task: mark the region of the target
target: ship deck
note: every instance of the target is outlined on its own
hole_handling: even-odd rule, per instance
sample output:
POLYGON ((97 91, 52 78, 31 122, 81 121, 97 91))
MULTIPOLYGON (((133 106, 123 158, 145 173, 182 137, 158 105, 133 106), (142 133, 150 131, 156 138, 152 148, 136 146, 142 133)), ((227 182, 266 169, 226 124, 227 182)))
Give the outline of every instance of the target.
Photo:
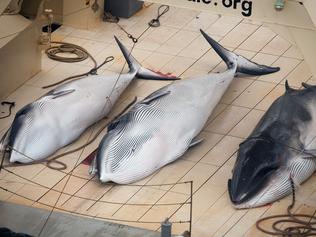
MULTIPOLYGON (((172 222, 186 222, 173 224, 173 233, 180 234, 189 228, 190 212, 190 204, 182 204, 190 199, 190 183, 181 183, 193 180, 192 229, 192 237, 226 236, 267 236, 256 229, 255 224, 259 218, 274 214, 284 214, 291 201, 290 196, 267 206, 245 210, 237 210, 232 207, 227 192, 227 181, 231 176, 238 146, 249 134, 273 101, 285 92, 284 85, 286 79, 293 88, 301 88, 301 82, 316 83, 302 55, 296 47, 261 23, 240 18, 171 7, 169 12, 161 18, 161 27, 148 29, 136 44, 132 52, 135 58, 145 67, 184 78, 225 70, 225 65, 199 33, 199 29, 202 29, 229 49, 259 63, 282 67, 278 73, 257 77, 239 77, 234 80, 199 136, 204 139, 203 143, 191 149, 182 157, 132 186, 126 185, 102 184, 88 174, 89 167, 82 162, 97 146, 105 131, 90 145, 83 149, 59 159, 69 167, 64 171, 53 170, 42 164, 9 168, 0 171, 0 186, 8 191, 0 190, 0 200, 36 207, 57 211, 62 211, 159 231, 160 223, 168 216, 172 222)), ((100 69, 98 74, 107 75, 119 73, 126 62, 114 41, 113 35, 118 36, 127 47, 132 48, 132 42, 115 24, 102 22, 96 29, 89 31, 63 26, 53 33, 53 39, 77 44, 87 49, 100 63, 108 56, 113 55, 116 59, 100 69)), ((12 122, 14 115, 20 108, 47 92, 41 87, 71 75, 90 70, 93 65, 91 61, 68 64, 50 60, 44 53, 42 59, 42 71, 28 81, 5 99, 16 102, 12 116, 0 121, 0 135, 4 134, 12 122)), ((141 99, 170 82, 163 81, 148 81, 135 79, 121 97, 108 118, 87 130, 79 140, 61 150, 58 154, 72 149, 86 143, 96 132, 102 126, 109 121, 136 97, 141 99)), ((296 194, 295 212, 313 214, 316 209, 316 176, 314 175, 299 187, 296 194)), ((154 4, 147 7, 128 20, 123 19, 118 23, 135 37, 141 34, 148 26, 148 21, 155 17, 158 6, 154 4)), ((5 107, 1 107, 1 112, 7 112, 5 107)))

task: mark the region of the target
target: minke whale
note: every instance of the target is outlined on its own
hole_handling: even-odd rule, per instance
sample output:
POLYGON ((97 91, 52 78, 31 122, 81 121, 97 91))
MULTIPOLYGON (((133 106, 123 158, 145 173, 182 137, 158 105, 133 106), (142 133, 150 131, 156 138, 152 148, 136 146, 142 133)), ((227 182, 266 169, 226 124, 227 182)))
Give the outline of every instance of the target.
POLYGON ((259 122, 249 137, 240 145, 233 173, 232 178, 228 183, 228 189, 231 200, 235 208, 250 208, 265 205, 273 202, 292 193, 293 184, 298 185, 302 183, 312 175, 316 168, 316 131, 316 87, 303 83, 305 89, 299 90, 290 88, 286 81, 286 92, 274 102, 259 122))
POLYGON ((222 73, 210 74, 189 79, 181 80, 166 86, 156 91, 141 101, 137 103, 125 114, 111 124, 108 128, 108 132, 101 141, 96 154, 95 162, 93 162, 90 170, 93 175, 97 173, 101 182, 106 182, 110 181, 121 184, 131 183, 139 180, 151 174, 158 169, 167 164, 174 161, 181 156, 191 147, 202 141, 195 137, 199 134, 213 110, 232 81, 237 72, 255 75, 261 75, 275 72, 280 69, 257 64, 224 48, 201 30, 201 32, 205 38, 224 61, 226 62, 228 69, 222 73))
POLYGON ((124 74, 107 76, 101 75, 92 75, 60 85, 35 101, 27 105, 18 111, 11 126, 0 141, 0 151, 4 151, 7 147, 12 148, 9 154, 10 162, 28 163, 46 158, 53 154, 59 149, 69 144, 74 141, 90 126, 107 115, 121 94, 135 77, 146 79, 169 80, 174 80, 175 78, 156 73, 142 67, 115 36, 115 39, 125 58, 129 67, 129 72, 124 74))

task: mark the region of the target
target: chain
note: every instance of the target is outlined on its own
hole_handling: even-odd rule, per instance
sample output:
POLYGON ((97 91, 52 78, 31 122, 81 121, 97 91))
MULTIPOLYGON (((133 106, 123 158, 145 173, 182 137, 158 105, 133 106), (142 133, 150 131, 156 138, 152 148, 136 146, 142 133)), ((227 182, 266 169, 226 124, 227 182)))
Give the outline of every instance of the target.
MULTIPOLYGON (((124 29, 121 25, 118 24, 119 19, 117 18, 115 18, 115 21, 113 21, 127 36, 127 37, 131 39, 134 44, 138 42, 139 38, 149 29, 152 27, 159 27, 160 25, 160 18, 168 12, 170 8, 168 5, 162 5, 158 8, 157 13, 157 17, 153 19, 149 22, 148 21, 148 26, 140 36, 136 37, 135 37, 124 29)), ((112 18, 108 18, 110 19, 114 19, 113 15, 112 18)))

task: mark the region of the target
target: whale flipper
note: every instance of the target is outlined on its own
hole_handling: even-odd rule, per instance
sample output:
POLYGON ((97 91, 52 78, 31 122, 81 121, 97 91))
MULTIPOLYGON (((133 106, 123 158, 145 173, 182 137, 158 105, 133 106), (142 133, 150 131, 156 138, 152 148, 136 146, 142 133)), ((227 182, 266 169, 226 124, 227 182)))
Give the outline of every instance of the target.
POLYGON ((66 90, 55 92, 57 91, 52 91, 52 93, 47 94, 52 96, 52 99, 54 99, 70 94, 76 91, 74 90, 76 89, 68 89, 70 90, 66 90))
POLYGON ((192 138, 191 144, 190 142, 189 148, 191 148, 203 142, 204 139, 202 138, 194 138, 193 140, 192 138))
POLYGON ((97 174, 98 170, 97 168, 97 164, 96 157, 94 157, 91 164, 90 163, 89 172, 90 175, 94 175, 97 174))

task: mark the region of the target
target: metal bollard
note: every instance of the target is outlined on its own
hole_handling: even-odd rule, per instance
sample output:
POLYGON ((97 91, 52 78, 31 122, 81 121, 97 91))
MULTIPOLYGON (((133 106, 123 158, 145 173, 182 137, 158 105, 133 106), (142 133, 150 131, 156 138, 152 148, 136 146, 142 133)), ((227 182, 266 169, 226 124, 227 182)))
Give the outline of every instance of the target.
POLYGON ((169 222, 169 218, 168 218, 163 222, 161 224, 161 237, 171 237, 172 224, 173 223, 169 222))

